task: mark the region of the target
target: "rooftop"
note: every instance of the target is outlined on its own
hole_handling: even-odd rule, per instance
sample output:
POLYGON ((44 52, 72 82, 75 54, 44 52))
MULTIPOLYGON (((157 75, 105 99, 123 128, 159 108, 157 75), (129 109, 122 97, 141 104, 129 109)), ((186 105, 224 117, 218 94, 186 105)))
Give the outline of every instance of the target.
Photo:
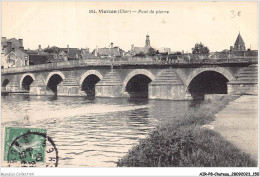
POLYGON ((236 46, 237 45, 245 45, 245 44, 240 34, 241 33, 239 33, 236 40, 234 45, 236 46))

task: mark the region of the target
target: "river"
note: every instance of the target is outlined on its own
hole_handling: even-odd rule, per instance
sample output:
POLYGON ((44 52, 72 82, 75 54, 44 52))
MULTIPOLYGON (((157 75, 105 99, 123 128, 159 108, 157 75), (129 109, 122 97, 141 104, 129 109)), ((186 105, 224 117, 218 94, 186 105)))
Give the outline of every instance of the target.
POLYGON ((54 140, 59 153, 59 167, 115 167, 118 160, 127 154, 128 150, 135 145, 137 145, 139 140, 146 137, 151 130, 159 123, 165 119, 173 119, 177 116, 182 114, 190 109, 198 109, 196 101, 173 101, 155 100, 141 99, 119 98, 98 98, 76 97, 31 96, 27 95, 10 95, 8 96, 2 96, 1 102, 2 124, 2 131, 4 127, 20 127, 43 128, 47 130, 47 134, 54 140))

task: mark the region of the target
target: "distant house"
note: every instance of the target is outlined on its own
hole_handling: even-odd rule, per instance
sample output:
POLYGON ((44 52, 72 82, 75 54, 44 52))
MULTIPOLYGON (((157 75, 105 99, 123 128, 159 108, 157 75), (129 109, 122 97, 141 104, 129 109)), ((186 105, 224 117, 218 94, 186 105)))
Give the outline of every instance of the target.
POLYGON ((89 50, 88 48, 84 49, 72 48, 69 47, 69 45, 67 45, 67 48, 60 48, 60 52, 58 53, 58 57, 59 59, 64 61, 73 60, 78 60, 91 58, 95 58, 90 52, 89 54, 89 50))
POLYGON ((97 59, 97 57, 91 53, 87 52, 83 54, 83 58, 84 60, 89 59, 97 59))
POLYGON ((68 57, 67 52, 66 52, 63 50, 59 52, 58 55, 58 59, 62 61, 68 61, 68 57))
POLYGON ((58 58, 61 60, 65 61, 72 60, 83 59, 81 52, 81 50, 77 48, 70 48, 68 44, 67 47, 68 48, 60 48, 60 52, 58 54, 58 58))
POLYGON ((122 49, 118 47, 114 47, 113 44, 114 43, 111 43, 109 48, 98 48, 98 47, 95 49, 94 50, 92 53, 94 56, 102 58, 116 57, 120 57, 124 56, 124 52, 125 53, 122 49))
POLYGON ((36 50, 38 53, 38 55, 46 55, 49 54, 45 52, 41 47, 41 46, 40 44, 37 50, 36 50))
POLYGON ((48 63, 52 62, 54 60, 53 55, 49 54, 42 55, 38 55, 30 54, 29 57, 29 65, 36 65, 48 63))
POLYGON ((161 47, 163 48, 156 48, 155 50, 159 53, 164 54, 165 53, 170 54, 171 53, 171 49, 169 48, 161 47))
POLYGON ((23 43, 23 39, 20 39, 18 40, 14 38, 8 39, 5 38, 7 37, 2 37, 1 46, 2 46, 1 55, 2 60, 1 63, 1 67, 4 68, 15 67, 28 66, 29 64, 29 57, 24 51, 23 43))
POLYGON ((52 62, 54 59, 54 55, 46 52, 41 48, 41 45, 39 45, 38 49, 34 50, 29 50, 29 49, 25 51, 29 56, 29 65, 36 65, 48 63, 52 62))
POLYGON ((50 47, 48 46, 47 48, 43 49, 42 50, 41 45, 39 45, 38 49, 34 50, 26 50, 26 52, 29 56, 29 60, 30 65, 35 65, 47 63, 60 62, 72 60, 78 60, 82 59, 95 58, 95 56, 89 53, 89 49, 87 47, 86 49, 70 48, 68 44, 67 47, 68 48, 61 48, 54 46, 50 47))

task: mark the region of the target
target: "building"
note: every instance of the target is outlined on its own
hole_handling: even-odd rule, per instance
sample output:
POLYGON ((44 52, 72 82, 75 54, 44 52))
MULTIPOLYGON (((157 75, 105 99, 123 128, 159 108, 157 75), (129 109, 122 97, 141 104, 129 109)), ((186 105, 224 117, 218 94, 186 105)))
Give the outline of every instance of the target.
POLYGON ((78 60, 82 59, 95 58, 94 55, 90 54, 88 48, 85 49, 71 48, 67 44, 67 48, 61 48, 54 46, 50 47, 48 46, 47 48, 43 49, 42 50, 41 45, 39 45, 38 49, 34 50, 26 50, 26 52, 29 56, 29 64, 31 65, 35 65, 47 63, 60 62, 72 60, 78 60))
POLYGON ((15 67, 28 66, 29 64, 29 58, 28 54, 25 53, 23 45, 23 39, 19 39, 17 40, 16 38, 6 39, 6 37, 2 37, 1 44, 2 48, 1 53, 1 59, 2 57, 1 63, 1 67, 4 68, 15 67))
POLYGON ((90 53, 89 52, 89 48, 80 48, 82 49, 74 48, 70 48, 68 44, 67 47, 68 48, 60 48, 60 50, 58 54, 59 61, 60 60, 64 61, 73 60, 88 59, 92 58, 96 58, 95 56, 90 53))
POLYGON ((131 52, 130 50, 131 55, 147 55, 149 52, 149 50, 151 47, 149 35, 148 34, 146 35, 145 46, 143 47, 135 47, 133 43, 131 46, 131 52))
POLYGON ((165 47, 159 48, 155 48, 151 47, 150 37, 148 34, 146 35, 145 46, 143 47, 135 47, 133 43, 131 46, 131 48, 130 52, 132 56, 145 55, 152 55, 153 51, 155 51, 155 53, 165 54, 167 53, 168 55, 171 51, 171 49, 169 48, 163 48, 165 47), (152 50, 153 49, 155 50, 152 50))
POLYGON ((29 56, 29 65, 36 65, 48 63, 52 62, 54 59, 54 55, 44 51, 45 50, 41 48, 41 44, 40 46, 39 44, 38 49, 34 50, 31 50, 29 49, 25 51, 29 56))
POLYGON ((68 48, 60 48, 58 55, 59 60, 66 61, 70 60, 74 60, 83 59, 82 54, 80 49, 76 48, 70 48, 68 44, 67 47, 68 48))
POLYGON ((245 44, 240 34, 240 31, 239 33, 236 40, 234 44, 234 47, 231 46, 230 49, 232 51, 245 51, 246 49, 245 44))
POLYGON ((114 48, 113 43, 111 43, 109 47, 110 48, 101 48, 95 47, 97 48, 93 50, 92 54, 96 57, 105 58, 116 57, 120 57, 124 56, 124 52, 125 54, 124 50, 123 50, 117 46, 115 47, 114 48))
POLYGON ((170 54, 171 53, 171 49, 170 48, 166 48, 162 47, 163 48, 158 48, 154 49, 158 52, 157 53, 165 54, 163 53, 167 54, 170 54))

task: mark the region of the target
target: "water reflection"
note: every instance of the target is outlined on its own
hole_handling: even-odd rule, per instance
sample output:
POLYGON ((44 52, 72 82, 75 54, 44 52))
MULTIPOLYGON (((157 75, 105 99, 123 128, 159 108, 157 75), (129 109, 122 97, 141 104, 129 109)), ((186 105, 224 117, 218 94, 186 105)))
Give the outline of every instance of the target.
POLYGON ((189 103, 189 107, 194 107, 198 108, 200 105, 200 104, 204 102, 204 100, 191 100, 189 103))
POLYGON ((57 95, 55 95, 48 97, 49 99, 47 100, 51 101, 54 101, 58 99, 57 95))
POLYGON ((131 103, 139 105, 140 104, 148 104, 149 102, 149 100, 144 98, 140 98, 136 97, 138 98, 131 97, 129 99, 128 97, 128 102, 131 103))
POLYGON ((172 119, 186 111, 191 106, 195 106, 196 103, 185 101, 174 101, 152 100, 133 98, 103 98, 83 97, 68 97, 46 96, 10 95, 12 96, 2 96, 2 130, 4 126, 23 126, 37 128, 46 128, 48 134, 55 142, 59 151, 60 161, 59 167, 72 166, 95 166, 99 167, 116 166, 117 160, 123 157, 133 145, 138 144, 138 140, 147 136, 148 132, 156 126, 158 122, 164 119, 172 119))

